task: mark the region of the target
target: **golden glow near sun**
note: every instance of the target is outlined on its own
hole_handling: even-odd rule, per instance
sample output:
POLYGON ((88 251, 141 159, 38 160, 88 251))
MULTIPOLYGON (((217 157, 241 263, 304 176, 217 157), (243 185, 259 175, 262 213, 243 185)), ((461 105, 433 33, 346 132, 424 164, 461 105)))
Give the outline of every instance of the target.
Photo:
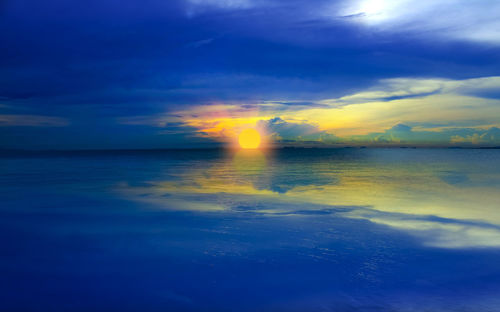
POLYGON ((253 129, 246 129, 241 132, 239 136, 239 144, 241 148, 248 149, 255 149, 259 147, 261 142, 261 138, 260 134, 257 130, 253 129))

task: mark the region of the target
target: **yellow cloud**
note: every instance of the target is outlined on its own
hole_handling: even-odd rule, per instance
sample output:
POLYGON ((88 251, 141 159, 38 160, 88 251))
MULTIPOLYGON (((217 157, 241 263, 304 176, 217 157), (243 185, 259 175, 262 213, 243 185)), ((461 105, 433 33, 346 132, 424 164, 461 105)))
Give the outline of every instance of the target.
MULTIPOLYGON (((444 129, 465 127, 482 129, 500 126, 500 100, 481 95, 490 93, 500 89, 500 77, 485 77, 481 78, 459 80, 399 78, 382 80, 371 88, 337 98, 305 102, 319 105, 285 105, 295 101, 267 101, 260 103, 215 103, 193 107, 185 110, 170 112, 168 116, 148 118, 142 116, 133 120, 121 120, 125 123, 164 126, 170 122, 178 122, 195 129, 196 135, 226 142, 231 141, 245 128, 258 126, 259 121, 268 121, 278 117, 285 123, 314 125, 318 132, 334 135, 344 142, 350 143, 353 136, 366 135, 372 133, 380 133, 399 123, 408 124, 420 131, 440 131, 444 129)), ((476 140, 456 137, 451 141, 455 143, 476 140)), ((268 133, 275 138, 285 138, 279 133, 268 133)), ((450 143, 449 138, 442 143, 450 143)), ((314 140, 321 141, 319 137, 314 140)))

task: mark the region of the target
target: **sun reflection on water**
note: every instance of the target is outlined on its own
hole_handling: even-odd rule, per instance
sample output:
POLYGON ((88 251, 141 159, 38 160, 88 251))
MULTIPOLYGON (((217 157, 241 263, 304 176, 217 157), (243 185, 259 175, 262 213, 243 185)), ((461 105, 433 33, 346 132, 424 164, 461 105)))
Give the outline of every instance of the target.
POLYGON ((242 207, 256 206, 251 212, 269 215, 278 214, 294 214, 298 211, 323 211, 342 210, 337 216, 361 219, 407 231, 421 238, 426 245, 438 247, 449 247, 500 246, 500 212, 498 208, 500 179, 498 172, 481 162, 471 162, 459 159, 444 162, 438 159, 432 161, 417 159, 408 159, 404 152, 385 154, 379 151, 353 152, 338 150, 325 155, 314 156, 315 151, 308 155, 309 151, 268 153, 258 150, 239 150, 219 159, 208 162, 208 166, 193 168, 183 171, 179 180, 192 182, 167 181, 153 182, 146 189, 128 188, 129 194, 149 194, 135 199, 155 203, 168 209, 196 210, 213 210, 240 211, 242 207), (206 205, 216 205, 209 209, 206 205), (168 193, 168 201, 164 200, 168 193))

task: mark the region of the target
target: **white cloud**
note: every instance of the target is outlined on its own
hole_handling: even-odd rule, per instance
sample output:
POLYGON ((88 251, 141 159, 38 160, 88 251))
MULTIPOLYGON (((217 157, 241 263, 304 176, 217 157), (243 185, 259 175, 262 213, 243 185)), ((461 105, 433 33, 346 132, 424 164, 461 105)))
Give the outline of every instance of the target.
POLYGON ((500 76, 487 77, 458 80, 454 80, 435 78, 431 79, 411 78, 404 78, 382 79, 379 83, 367 90, 335 99, 330 99, 319 102, 322 104, 327 104, 336 106, 340 104, 354 104, 375 101, 396 99, 410 97, 427 96, 433 94, 463 94, 485 92, 495 90, 500 90, 500 76))
POLYGON ((418 1, 406 0, 355 0, 344 2, 342 6, 336 8, 336 15, 348 17, 355 22, 375 30, 394 32, 412 32, 416 34, 421 33, 432 36, 437 35, 443 38, 450 38, 500 44, 500 1, 494 0, 422 0, 418 1))
POLYGON ((376 218, 367 218, 372 222, 381 224, 407 231, 411 234, 422 239, 425 245, 433 247, 445 248, 500 247, 500 231, 496 228, 486 227, 482 227, 478 225, 469 225, 457 223, 447 223, 419 220, 403 220, 376 218))

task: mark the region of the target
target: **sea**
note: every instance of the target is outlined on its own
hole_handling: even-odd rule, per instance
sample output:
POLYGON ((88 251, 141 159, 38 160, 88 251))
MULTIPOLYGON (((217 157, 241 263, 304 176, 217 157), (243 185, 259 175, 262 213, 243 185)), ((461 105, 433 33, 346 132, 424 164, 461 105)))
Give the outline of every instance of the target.
POLYGON ((0 151, 0 311, 385 311, 456 311, 465 312, 500 311, 500 149, 378 148, 284 148, 252 151, 216 149, 188 150, 72 151, 0 151))

